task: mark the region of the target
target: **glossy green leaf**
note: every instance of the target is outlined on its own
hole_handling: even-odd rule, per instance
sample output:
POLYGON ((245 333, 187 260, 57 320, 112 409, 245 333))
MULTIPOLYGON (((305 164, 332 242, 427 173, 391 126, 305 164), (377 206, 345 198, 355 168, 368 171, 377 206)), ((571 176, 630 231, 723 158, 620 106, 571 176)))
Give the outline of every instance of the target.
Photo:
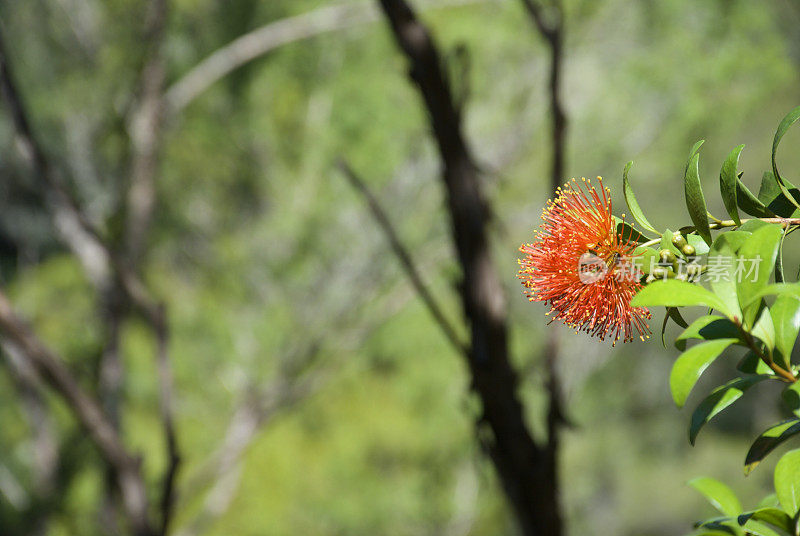
POLYGON ((746 456, 745 463, 745 474, 749 474, 766 456, 786 440, 800 433, 800 420, 796 419, 791 419, 771 426, 759 435, 750 448, 746 456))
POLYGON ((688 482, 689 485, 701 493, 718 511, 727 516, 734 517, 738 516, 743 511, 739 500, 734 492, 725 484, 715 479, 706 477, 699 477, 688 482))
POLYGON ((657 266, 659 258, 657 253, 653 248, 639 246, 633 251, 631 255, 637 268, 644 274, 648 274, 651 272, 651 268, 657 266))
POLYGON ((765 217, 774 217, 775 215, 744 185, 740 179, 737 179, 737 203, 740 209, 749 215, 760 218, 765 217))
POLYGON ((775 336, 775 347, 780 352, 784 364, 790 367, 791 353, 800 330, 800 297, 792 294, 782 294, 775 301, 770 310, 774 326, 775 336))
POLYGON ((696 251, 696 255, 703 255, 709 252, 709 245, 699 236, 695 234, 689 234, 685 236, 688 243, 694 247, 696 251))
POLYGON ((634 161, 630 161, 626 165, 623 172, 623 194, 627 205, 631 214, 639 225, 640 225, 645 229, 657 234, 659 233, 651 223, 646 218, 637 201, 629 181, 628 176, 629 171, 634 161))
POLYGON ((725 305, 730 317, 742 318, 737 288, 737 256, 735 252, 749 237, 748 233, 734 231, 718 236, 710 248, 707 261, 708 269, 706 274, 711 289, 725 305))
POLYGON ((632 306, 671 306, 675 307, 688 306, 706 306, 719 311, 727 315, 727 311, 723 302, 713 293, 701 286, 678 280, 667 280, 665 281, 656 281, 647 285, 636 294, 631 302, 632 306))
POLYGON ((775 330, 771 315, 768 307, 764 306, 759 314, 758 319, 752 329, 752 335, 756 337, 760 340, 771 350, 775 350, 775 338, 776 340, 775 330))
POLYGON ((737 370, 749 374, 773 374, 772 370, 752 351, 748 351, 737 365, 737 370))
MULTIPOLYGON (((698 152, 700 148, 704 143, 705 140, 700 140, 696 142, 695 143, 690 150, 687 161, 688 162, 690 162, 693 156, 698 152)), ((687 167, 688 167, 688 163, 687 162, 687 167)))
POLYGON ((738 340, 731 338, 729 339, 722 339, 701 343, 691 348, 679 356, 672 368, 670 376, 670 388, 674 401, 679 408, 683 406, 690 392, 706 368, 729 346, 738 340))
POLYGON ((755 520, 770 524, 778 528, 789 532, 793 531, 793 522, 790 516, 780 509, 776 507, 765 507, 744 513, 737 518, 740 525, 745 525, 746 521, 755 520))
POLYGON ((787 226, 783 233, 779 242, 778 250, 776 259, 775 272, 775 283, 781 283, 785 282, 785 277, 783 265, 783 245, 786 237, 789 231, 789 227, 787 226))
POLYGON ((767 296, 775 295, 777 296, 788 295, 800 297, 800 283, 787 283, 778 283, 767 285, 760 290, 754 295, 751 298, 749 302, 745 306, 749 306, 767 296))
POLYGON ((784 195, 795 207, 800 208, 800 204, 794 197, 788 189, 779 172, 776 163, 776 157, 777 149, 783 136, 786 132, 800 117, 800 105, 794 109, 786 116, 782 120, 777 129, 773 140, 772 151, 772 169, 777 183, 784 195))
POLYGON ((707 244, 711 245, 712 241, 708 220, 706 203, 703 195, 701 183, 699 175, 699 154, 694 154, 690 159, 684 179, 685 200, 688 212, 698 234, 704 239, 707 244))
POLYGON ((730 518, 722 517, 719 518, 706 520, 699 524, 700 535, 711 535, 715 536, 720 535, 741 536, 745 536, 744 530, 740 527, 736 521, 730 518))
POLYGON ((688 324, 681 314, 679 309, 676 307, 667 307, 666 310, 661 329, 661 338, 662 346, 666 349, 665 334, 666 329, 668 322, 671 318, 676 324, 683 328, 688 328, 688 324))
POLYGON ((774 473, 774 486, 780 502, 784 510, 792 517, 796 516, 800 508, 800 449, 795 449, 785 454, 777 463, 774 473))
POLYGON ((790 384, 782 393, 782 398, 785 403, 794 414, 796 417, 800 417, 800 382, 795 382, 790 384))
POLYGON ((749 376, 735 379, 716 389, 698 405, 692 415, 689 436, 690 443, 694 445, 696 438, 703 426, 721 412, 732 404, 742 396, 746 390, 763 380, 769 379, 769 376, 749 376))
POLYGON ((739 338, 738 328, 729 319, 714 315, 705 315, 698 318, 689 325, 675 340, 675 347, 684 352, 688 340, 692 339, 713 340, 725 338, 739 338))
POLYGON ((776 261, 778 245, 782 235, 782 229, 776 225, 771 225, 755 230, 738 251, 743 265, 743 271, 737 279, 737 285, 739 300, 744 316, 744 322, 745 326, 751 326, 757 312, 758 302, 751 303, 752 298, 767 285, 776 261))
MULTIPOLYGON (((762 180, 758 194, 758 199, 772 212, 778 216, 783 217, 797 217, 800 213, 797 208, 785 196, 777 181, 773 172, 767 171, 762 175, 762 180)), ((795 199, 800 198, 800 191, 792 184, 784 178, 783 182, 787 189, 795 199)))
POLYGON ((781 536, 779 533, 764 524, 754 520, 751 520, 745 523, 744 528, 747 536, 781 536))
POLYGON ((741 221, 738 214, 737 193, 737 170, 740 153, 741 153, 745 145, 740 145, 731 152, 723 164, 720 174, 720 189, 724 205, 731 218, 737 225, 741 225, 741 221))

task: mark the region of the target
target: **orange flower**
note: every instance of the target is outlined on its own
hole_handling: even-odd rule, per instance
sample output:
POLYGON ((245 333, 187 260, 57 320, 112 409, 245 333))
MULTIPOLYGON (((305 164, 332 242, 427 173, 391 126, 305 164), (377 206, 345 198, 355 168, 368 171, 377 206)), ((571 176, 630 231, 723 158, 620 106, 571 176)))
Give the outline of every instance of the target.
POLYGON ((552 306, 547 315, 554 313, 556 318, 574 329, 584 331, 603 340, 612 336, 614 345, 621 337, 624 343, 633 340, 635 332, 642 341, 650 333, 646 320, 652 317, 646 308, 631 307, 630 301, 641 286, 640 280, 641 274, 631 260, 636 242, 618 235, 607 190, 602 187, 602 179, 598 177, 599 191, 583 178, 585 189, 573 180, 557 190, 555 201, 550 200, 542 215, 543 224, 534 232, 535 242, 521 245, 520 251, 526 255, 518 261, 521 267, 518 273, 530 301, 542 301, 552 306))

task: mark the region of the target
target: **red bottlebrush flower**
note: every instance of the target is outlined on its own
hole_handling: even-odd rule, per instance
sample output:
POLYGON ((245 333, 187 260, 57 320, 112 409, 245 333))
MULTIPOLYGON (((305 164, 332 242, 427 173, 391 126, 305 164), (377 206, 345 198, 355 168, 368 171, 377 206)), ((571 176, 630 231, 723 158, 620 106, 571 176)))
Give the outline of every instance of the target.
POLYGON ((574 329, 584 331, 603 340, 612 336, 614 345, 621 337, 624 343, 633 340, 635 333, 642 340, 650 334, 646 320, 652 317, 646 308, 631 307, 630 301, 641 286, 640 279, 641 275, 633 262, 633 252, 637 244, 618 235, 607 188, 603 188, 602 179, 598 176, 599 188, 592 187, 591 181, 582 178, 586 190, 573 180, 557 190, 555 201, 550 200, 542 215, 543 223, 535 233, 535 242, 521 245, 520 251, 526 255, 519 260, 520 268, 518 273, 530 301, 542 301, 552 306, 547 315, 555 313, 553 320, 557 319, 574 329))

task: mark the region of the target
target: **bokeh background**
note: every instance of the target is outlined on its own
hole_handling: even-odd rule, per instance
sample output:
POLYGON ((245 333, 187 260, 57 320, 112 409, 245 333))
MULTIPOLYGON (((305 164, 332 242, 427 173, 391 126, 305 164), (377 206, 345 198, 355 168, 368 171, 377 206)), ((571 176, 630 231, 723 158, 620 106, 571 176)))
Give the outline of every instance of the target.
MULTIPOLYGON (((516 535, 514 522, 492 466, 477 443, 473 425, 479 407, 461 357, 449 346, 410 285, 366 206, 335 164, 345 157, 379 199, 447 315, 461 327, 455 258, 439 175, 440 163, 419 95, 407 79, 407 66, 374 2, 362 2, 362 14, 332 31, 292 39, 220 79, 164 120, 158 151, 155 209, 141 265, 142 277, 168 310, 176 427, 182 458, 172 533, 212 535, 516 535), (218 454, 234 442, 231 460, 218 454)), ((703 431, 695 448, 687 442, 688 411, 674 408, 666 382, 675 351, 659 342, 660 312, 654 316, 655 338, 618 347, 546 323, 544 306, 528 304, 516 279, 518 245, 530 239, 549 194, 548 49, 519 1, 414 1, 447 59, 455 92, 464 103, 465 129, 494 212, 490 236, 509 302, 513 355, 529 425, 541 433, 545 403, 540 357, 546 330, 559 330, 566 411, 571 423, 562 440, 562 494, 569 535, 675 535, 712 511, 685 482, 699 474, 722 479, 752 504, 770 489, 771 466, 744 478, 740 467, 750 438, 780 414, 765 386, 748 392, 735 419, 722 417, 703 431)), ((691 144, 703 138, 701 171, 711 212, 724 215, 717 187, 718 170, 731 148, 744 142, 743 179, 754 191, 769 163, 772 135, 780 119, 800 101, 800 4, 796 1, 566 0, 563 97, 567 117, 566 178, 601 175, 613 192, 616 215, 624 213, 620 175, 627 160, 640 204, 658 228, 686 225, 681 178, 691 144)), ((148 53, 142 31, 148 3, 131 0, 2 0, 0 22, 8 58, 40 143, 91 220, 112 236, 120 233, 131 161, 131 114, 140 93, 139 75, 148 53)), ((63 402, 46 390, 29 391, 6 353, 0 371, 0 534, 94 535, 114 533, 106 470, 63 402), (35 490, 44 477, 57 492, 43 501, 35 490)), ((0 259, 2 287, 44 341, 60 354, 88 391, 98 391, 109 326, 97 292, 76 257, 60 242, 41 188, 21 154, 7 106, 0 107, 0 259)), ((342 3, 317 0, 172 0, 162 45, 167 89, 215 50, 255 28, 342 3)), ((118 325, 121 362, 120 425, 127 446, 141 454, 146 481, 155 489, 166 465, 159 415, 153 336, 145 322, 130 314, 118 325)), ((781 168, 789 180, 800 179, 800 133, 790 130, 782 144, 781 168)), ((731 361, 720 360, 703 385, 729 377, 731 361)))

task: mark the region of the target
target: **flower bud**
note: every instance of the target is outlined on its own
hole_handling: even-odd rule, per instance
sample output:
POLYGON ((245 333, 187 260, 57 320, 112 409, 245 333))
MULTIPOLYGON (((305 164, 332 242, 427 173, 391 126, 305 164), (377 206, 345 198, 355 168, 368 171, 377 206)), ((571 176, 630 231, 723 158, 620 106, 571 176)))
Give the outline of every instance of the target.
POLYGON ((696 248, 690 244, 686 243, 682 248, 681 246, 681 251, 684 255, 689 256, 695 256, 696 254, 696 248))
POLYGON ((675 263, 677 259, 675 254, 671 251, 667 249, 660 249, 659 254, 660 262, 665 263, 675 263))
POLYGON ((673 245, 682 250, 688 244, 684 236, 679 232, 674 232, 672 240, 673 245))

